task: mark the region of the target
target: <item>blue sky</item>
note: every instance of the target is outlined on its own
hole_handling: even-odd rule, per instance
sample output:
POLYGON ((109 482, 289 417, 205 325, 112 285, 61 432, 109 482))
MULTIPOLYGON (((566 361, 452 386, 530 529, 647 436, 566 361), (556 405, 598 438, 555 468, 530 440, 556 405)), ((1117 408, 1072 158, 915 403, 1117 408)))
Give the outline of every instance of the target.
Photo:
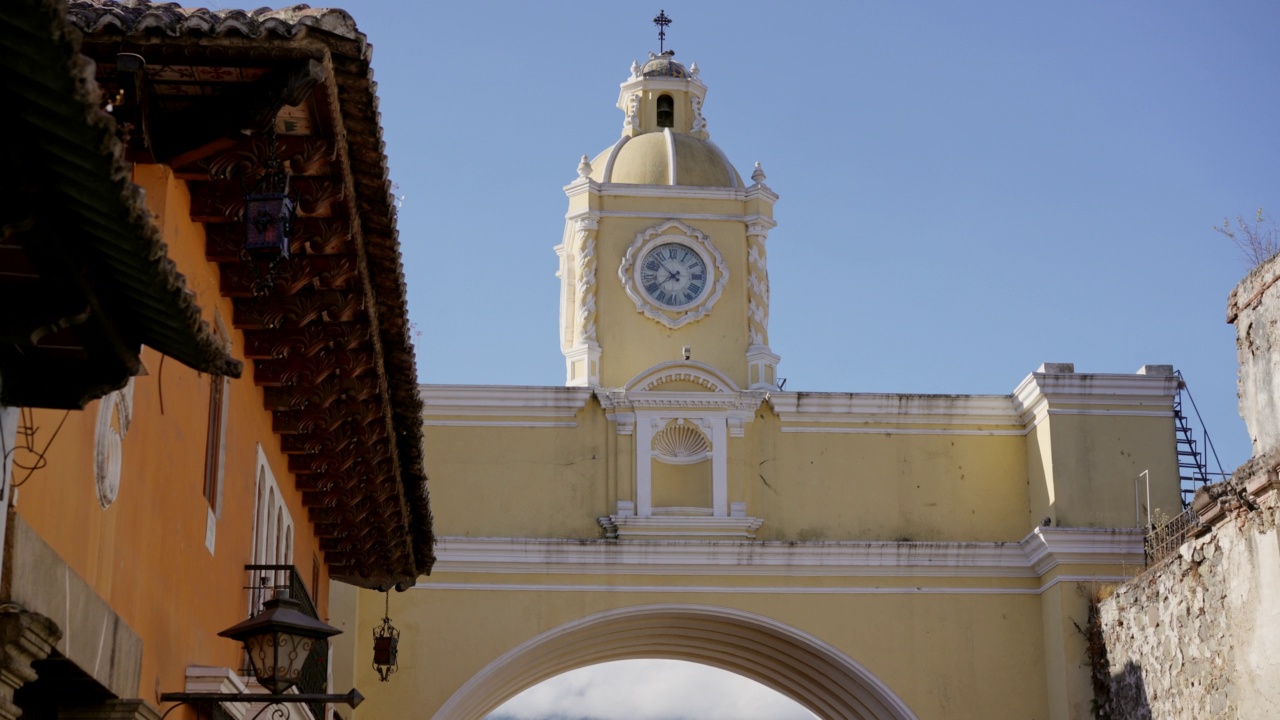
MULTIPOLYGON (((710 89, 705 109, 712 137, 745 174, 759 160, 781 198, 770 243, 772 294, 771 340, 790 390, 935 393, 1006 393, 1042 362, 1075 362, 1079 371, 1128 373, 1147 363, 1172 363, 1184 372, 1229 471, 1249 455, 1248 438, 1236 412, 1234 331, 1224 320, 1227 294, 1246 269, 1232 245, 1211 230, 1226 215, 1249 214, 1280 199, 1277 128, 1280 4, 1219 2, 927 3, 734 3, 669 4, 669 45, 685 63, 696 60, 710 89)), ((404 199, 400 220, 421 379, 425 382, 562 385, 564 363, 558 347, 556 257, 566 204, 562 190, 583 154, 593 155, 618 138, 623 117, 613 104, 631 61, 657 48, 651 9, 621 3, 345 3, 371 41, 391 171, 404 199)))
POLYGON ((1279 208, 1280 3, 1129 0, 1098 2, 684 2, 646 7, 614 2, 411 3, 343 0, 372 43, 388 156, 403 202, 399 224, 423 382, 558 385, 565 379, 558 343, 556 257, 567 202, 562 192, 583 154, 592 156, 618 138, 623 116, 613 105, 631 62, 658 48, 651 20, 661 6, 674 20, 667 43, 685 63, 696 60, 710 89, 704 110, 712 137, 745 176, 758 160, 781 198, 769 246, 772 293, 771 341, 789 390, 933 393, 1007 393, 1042 362, 1074 362, 1079 371, 1129 373, 1148 363, 1172 363, 1184 372, 1229 472, 1249 456, 1249 442, 1236 410, 1234 329, 1225 323, 1226 295, 1247 270, 1233 246, 1211 230, 1226 216, 1279 208))
MULTIPOLYGON (((1235 329, 1224 322, 1227 294, 1247 270, 1233 246, 1211 230, 1223 217, 1280 207, 1280 43, 1280 3, 1175 1, 775 3, 744 1, 663 4, 673 20, 667 43, 685 64, 697 60, 710 91, 704 108, 712 138, 745 175, 758 160, 781 198, 769 244, 772 291, 771 341, 789 390, 932 393, 1007 393, 1042 362, 1074 362, 1079 371, 1129 373, 1148 363, 1172 363, 1184 372, 1229 473, 1251 453, 1236 407, 1235 329)), ((631 62, 658 48, 650 20, 659 8, 623 3, 369 3, 345 3, 372 41, 390 168, 404 198, 400 224, 421 378, 424 382, 557 385, 565 379, 556 326, 559 286, 553 247, 561 239, 567 185, 583 153, 592 156, 617 139, 623 118, 613 105, 631 62)), ((506 707, 512 717, 593 716, 592 704, 546 705, 546 698, 610 696, 692 698, 747 692, 731 681, 704 680, 693 695, 671 691, 661 664, 637 674, 604 667, 584 670, 506 707)))

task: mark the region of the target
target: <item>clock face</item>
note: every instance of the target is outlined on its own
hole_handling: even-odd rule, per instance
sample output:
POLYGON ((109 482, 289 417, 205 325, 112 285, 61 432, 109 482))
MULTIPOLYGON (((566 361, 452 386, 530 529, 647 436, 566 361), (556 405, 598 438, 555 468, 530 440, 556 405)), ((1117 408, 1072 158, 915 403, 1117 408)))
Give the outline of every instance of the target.
POLYGON ((640 286, 648 297, 664 307, 675 308, 687 306, 698 301, 709 285, 709 273, 703 257, 688 245, 673 242, 658 245, 645 254, 640 263, 639 272, 640 286))
POLYGON ((722 255, 704 233, 674 218, 639 232, 624 254, 618 270, 618 277, 626 294, 635 304, 636 311, 674 330, 708 316, 724 291, 729 275, 722 255))

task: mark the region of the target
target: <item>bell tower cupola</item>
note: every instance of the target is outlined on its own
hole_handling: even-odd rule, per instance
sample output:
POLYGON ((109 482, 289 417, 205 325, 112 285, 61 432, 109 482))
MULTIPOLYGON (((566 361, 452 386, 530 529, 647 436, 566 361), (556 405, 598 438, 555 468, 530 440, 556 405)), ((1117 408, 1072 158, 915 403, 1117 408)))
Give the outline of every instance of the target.
MULTIPOLYGON (((721 149, 711 141, 703 109, 707 93, 697 63, 681 64, 660 33, 660 52, 632 63, 628 77, 620 84, 617 105, 623 114, 620 138, 593 158, 583 155, 577 167, 578 178, 564 188, 569 201, 563 240, 555 249, 560 258, 561 300, 560 326, 567 385, 618 389, 664 362, 687 361, 711 368, 743 390, 775 389, 778 357, 768 346, 769 291, 766 244, 778 195, 768 187, 758 162, 747 184, 721 149)), ((654 20, 665 32, 665 13, 654 20)))
POLYGON ((621 84, 617 106, 625 115, 622 134, 628 137, 667 130, 704 139, 708 138, 706 121, 701 112, 707 89, 698 76, 700 72, 695 62, 689 69, 676 60, 672 49, 659 54, 650 53, 648 61, 641 65, 638 61, 632 64, 630 78, 621 84))

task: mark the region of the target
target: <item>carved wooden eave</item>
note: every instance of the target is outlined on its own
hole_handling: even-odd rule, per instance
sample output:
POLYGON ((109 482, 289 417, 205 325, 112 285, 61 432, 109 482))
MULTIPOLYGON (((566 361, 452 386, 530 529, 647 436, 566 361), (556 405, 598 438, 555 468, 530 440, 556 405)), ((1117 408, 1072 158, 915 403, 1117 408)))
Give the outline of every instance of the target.
POLYGON ((365 587, 408 587, 434 562, 432 526, 422 455, 421 402, 417 393, 414 353, 409 337, 404 278, 370 59, 372 49, 346 12, 297 7, 276 11, 214 11, 132 1, 79 0, 69 3, 69 16, 84 33, 83 51, 97 62, 98 81, 123 101, 116 114, 129 124, 129 151, 136 160, 167 164, 191 189, 191 217, 206 226, 206 257, 219 265, 221 290, 234 304, 233 324, 244 332, 244 350, 305 503, 333 577, 365 587), (262 173, 271 148, 265 133, 275 119, 278 157, 286 161, 298 213, 288 258, 271 271, 270 259, 243 252, 245 191, 262 173))
POLYGON ((0 154, 0 379, 0 404, 74 409, 121 386, 142 370, 140 354, 143 343, 199 371, 239 377, 242 363, 228 356, 222 343, 211 332, 148 213, 139 188, 133 185, 115 120, 104 111, 92 64, 79 54, 78 34, 67 22, 65 5, 57 0, 13 0, 0 4, 0 94, 7 102, 0 123, 6 143, 0 154))

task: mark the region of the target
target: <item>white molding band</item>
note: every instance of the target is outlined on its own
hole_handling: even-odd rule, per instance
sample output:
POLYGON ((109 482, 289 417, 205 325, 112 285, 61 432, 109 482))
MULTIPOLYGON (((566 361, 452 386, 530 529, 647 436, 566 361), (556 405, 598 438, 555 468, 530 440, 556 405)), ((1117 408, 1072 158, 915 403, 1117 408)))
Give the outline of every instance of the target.
POLYGON ((850 586, 828 587, 715 586, 544 584, 438 582, 419 582, 414 589, 450 591, 559 592, 686 594, 767 594, 800 595, 1040 595, 1062 582, 1109 582, 1120 583, 1131 580, 1133 576, 1115 575, 1074 575, 1057 577, 1037 587, 1021 588, 978 587, 929 587, 913 586, 891 587, 868 587, 850 586))
MULTIPOLYGON (((590 193, 605 196, 736 201, 763 200, 773 205, 780 196, 769 187, 726 187, 601 183, 587 179, 580 178, 563 187, 566 197, 572 198, 585 193, 590 193)), ((605 166, 605 177, 611 176, 613 162, 625 141, 630 138, 625 137, 612 147, 605 166)), ((652 217, 680 217, 672 215, 661 214, 652 217)), ((600 213, 600 217, 609 217, 610 213, 600 213)))
POLYGON ((780 427, 780 432, 787 433, 814 433, 896 435, 951 435, 974 436, 1011 436, 1020 437, 1026 435, 1027 431, 1022 429, 1010 430, 951 429, 945 428, 923 429, 918 428, 886 427, 785 427, 780 427))
POLYGON ((494 420, 490 421, 476 420, 427 420, 422 423, 426 426, 439 427, 507 427, 530 428, 578 428, 578 423, 571 421, 544 421, 494 420))
MULTIPOLYGON (((1177 376, 1143 373, 1130 375, 1036 372, 1028 375, 1011 395, 926 395, 863 393, 804 393, 757 390, 737 391, 737 387, 723 387, 731 392, 699 393, 650 391, 638 394, 627 389, 608 389, 480 385, 420 385, 428 426, 575 427, 576 417, 594 393, 607 412, 644 407, 753 411, 765 398, 780 418, 782 433, 1020 436, 1028 433, 1050 415, 1075 416, 1157 418, 1172 417, 1172 400, 1177 391, 1177 376)), ((630 385, 665 368, 663 364, 640 374, 630 385)), ((1061 363, 1051 368, 1071 367, 1061 363)), ((715 372, 704 368, 709 377, 715 372)))
MULTIPOLYGON (((697 508, 707 514, 696 516, 663 515, 658 508, 652 508, 649 516, 620 514, 599 518, 598 522, 605 531, 608 538, 650 540, 708 538, 719 539, 753 540, 757 529, 763 524, 763 519, 750 517, 729 517, 715 514, 717 509, 697 508)), ((637 497, 648 499, 652 494, 641 490, 637 497)), ((641 506, 637 503, 637 515, 641 506)))
MULTIPOLYGON (((440 421, 440 417, 537 417, 556 418, 570 424, 557 426, 573 427, 577 413, 584 408, 594 393, 592 388, 545 386, 449 385, 423 384, 419 386, 419 395, 423 402, 426 424, 456 424, 462 421, 440 421)), ((486 421, 480 424, 492 424, 486 421)))
POLYGON ((629 211, 607 210, 588 210, 566 214, 566 220, 571 222, 584 217, 605 218, 650 219, 737 222, 750 226, 758 224, 767 229, 771 229, 778 224, 772 219, 759 214, 674 213, 663 211, 629 211))
POLYGON ((800 543, 781 541, 750 542, 726 540, 668 541, 553 540, 514 538, 438 537, 435 576, 453 573, 745 576, 832 577, 915 577, 1036 578, 1064 565, 1144 565, 1143 535, 1140 529, 1037 528, 1019 542, 921 542, 843 541, 800 543))

